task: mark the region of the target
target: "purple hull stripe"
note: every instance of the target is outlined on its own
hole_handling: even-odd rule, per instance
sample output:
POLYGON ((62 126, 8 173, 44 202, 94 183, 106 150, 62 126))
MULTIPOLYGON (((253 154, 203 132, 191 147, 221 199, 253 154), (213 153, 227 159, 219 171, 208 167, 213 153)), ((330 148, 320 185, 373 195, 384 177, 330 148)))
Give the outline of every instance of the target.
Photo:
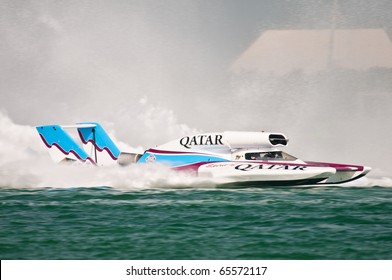
POLYGON ((203 165, 211 163, 216 163, 214 162, 208 161, 210 162, 201 162, 185 165, 172 168, 173 170, 178 171, 188 172, 197 175, 199 167, 203 165))
POLYGON ((159 150, 155 149, 149 149, 145 152, 161 154, 189 154, 202 155, 206 155, 213 156, 213 155, 205 153, 191 152, 174 151, 159 150))
POLYGON ((362 171, 364 170, 364 166, 355 165, 341 164, 332 163, 320 162, 306 162, 306 164, 310 166, 325 167, 332 167, 336 169, 338 171, 362 171))

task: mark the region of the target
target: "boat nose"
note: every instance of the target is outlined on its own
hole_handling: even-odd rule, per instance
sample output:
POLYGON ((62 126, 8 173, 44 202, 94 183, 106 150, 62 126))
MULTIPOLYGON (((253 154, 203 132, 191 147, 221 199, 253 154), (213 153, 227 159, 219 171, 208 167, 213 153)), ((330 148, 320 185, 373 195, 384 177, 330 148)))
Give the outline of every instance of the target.
POLYGON ((366 174, 370 172, 372 168, 367 166, 364 166, 363 173, 364 174, 366 174))

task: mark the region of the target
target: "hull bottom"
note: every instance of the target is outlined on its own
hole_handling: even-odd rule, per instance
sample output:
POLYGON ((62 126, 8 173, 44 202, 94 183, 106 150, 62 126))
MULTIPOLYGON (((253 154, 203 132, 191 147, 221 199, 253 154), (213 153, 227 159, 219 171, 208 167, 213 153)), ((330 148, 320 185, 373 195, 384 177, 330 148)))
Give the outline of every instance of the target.
POLYGON ((224 183, 218 185, 219 188, 248 188, 269 187, 285 187, 289 186, 310 185, 314 185, 326 179, 327 178, 312 178, 308 179, 295 180, 279 181, 240 181, 236 182, 224 183))

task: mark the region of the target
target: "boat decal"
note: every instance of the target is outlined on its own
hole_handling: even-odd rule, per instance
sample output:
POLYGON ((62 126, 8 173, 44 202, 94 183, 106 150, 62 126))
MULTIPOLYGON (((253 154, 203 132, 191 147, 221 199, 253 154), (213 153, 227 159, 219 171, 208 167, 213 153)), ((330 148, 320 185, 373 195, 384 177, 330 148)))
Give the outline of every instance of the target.
POLYGON ((188 149, 190 149, 192 145, 193 146, 202 145, 223 145, 222 140, 223 135, 219 134, 215 134, 217 135, 198 135, 191 137, 187 136, 180 139, 179 141, 180 145, 188 149))
POLYGON ((206 165, 205 167, 208 168, 215 168, 222 167, 231 166, 235 166, 238 164, 234 163, 218 162, 216 163, 211 163, 206 165))
POLYGON ((285 165, 265 164, 240 164, 235 166, 235 169, 243 171, 248 171, 258 169, 270 169, 277 170, 281 169, 288 170, 305 170, 306 168, 306 166, 297 166, 285 165))
POLYGON ((156 161, 156 157, 152 154, 149 154, 146 158, 146 162, 149 163, 155 162, 156 161))

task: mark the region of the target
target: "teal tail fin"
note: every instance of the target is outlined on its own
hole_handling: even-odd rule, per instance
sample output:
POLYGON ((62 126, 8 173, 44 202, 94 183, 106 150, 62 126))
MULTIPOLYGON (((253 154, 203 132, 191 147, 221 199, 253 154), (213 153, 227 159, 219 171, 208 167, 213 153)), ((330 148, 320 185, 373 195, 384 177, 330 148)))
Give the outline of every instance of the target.
POLYGON ((79 123, 77 128, 80 138, 83 144, 85 150, 90 152, 96 163, 100 163, 110 161, 117 161, 120 154, 120 150, 112 140, 100 124, 96 123, 79 123))
POLYGON ((36 128, 43 142, 49 149, 50 154, 53 160, 57 162, 72 160, 78 160, 84 162, 89 162, 98 165, 113 165, 113 163, 117 163, 122 166, 137 162, 141 155, 133 153, 121 152, 119 149, 100 124, 93 122, 87 122, 67 126, 53 125, 37 126, 36 128), (76 129, 80 138, 79 140, 76 134, 71 136, 65 129, 76 129))
POLYGON ((89 162, 95 164, 95 162, 77 142, 59 125, 47 125, 43 126, 37 126, 36 128, 41 138, 45 145, 49 148, 51 156, 55 161, 70 160, 79 160, 83 162, 89 162))

